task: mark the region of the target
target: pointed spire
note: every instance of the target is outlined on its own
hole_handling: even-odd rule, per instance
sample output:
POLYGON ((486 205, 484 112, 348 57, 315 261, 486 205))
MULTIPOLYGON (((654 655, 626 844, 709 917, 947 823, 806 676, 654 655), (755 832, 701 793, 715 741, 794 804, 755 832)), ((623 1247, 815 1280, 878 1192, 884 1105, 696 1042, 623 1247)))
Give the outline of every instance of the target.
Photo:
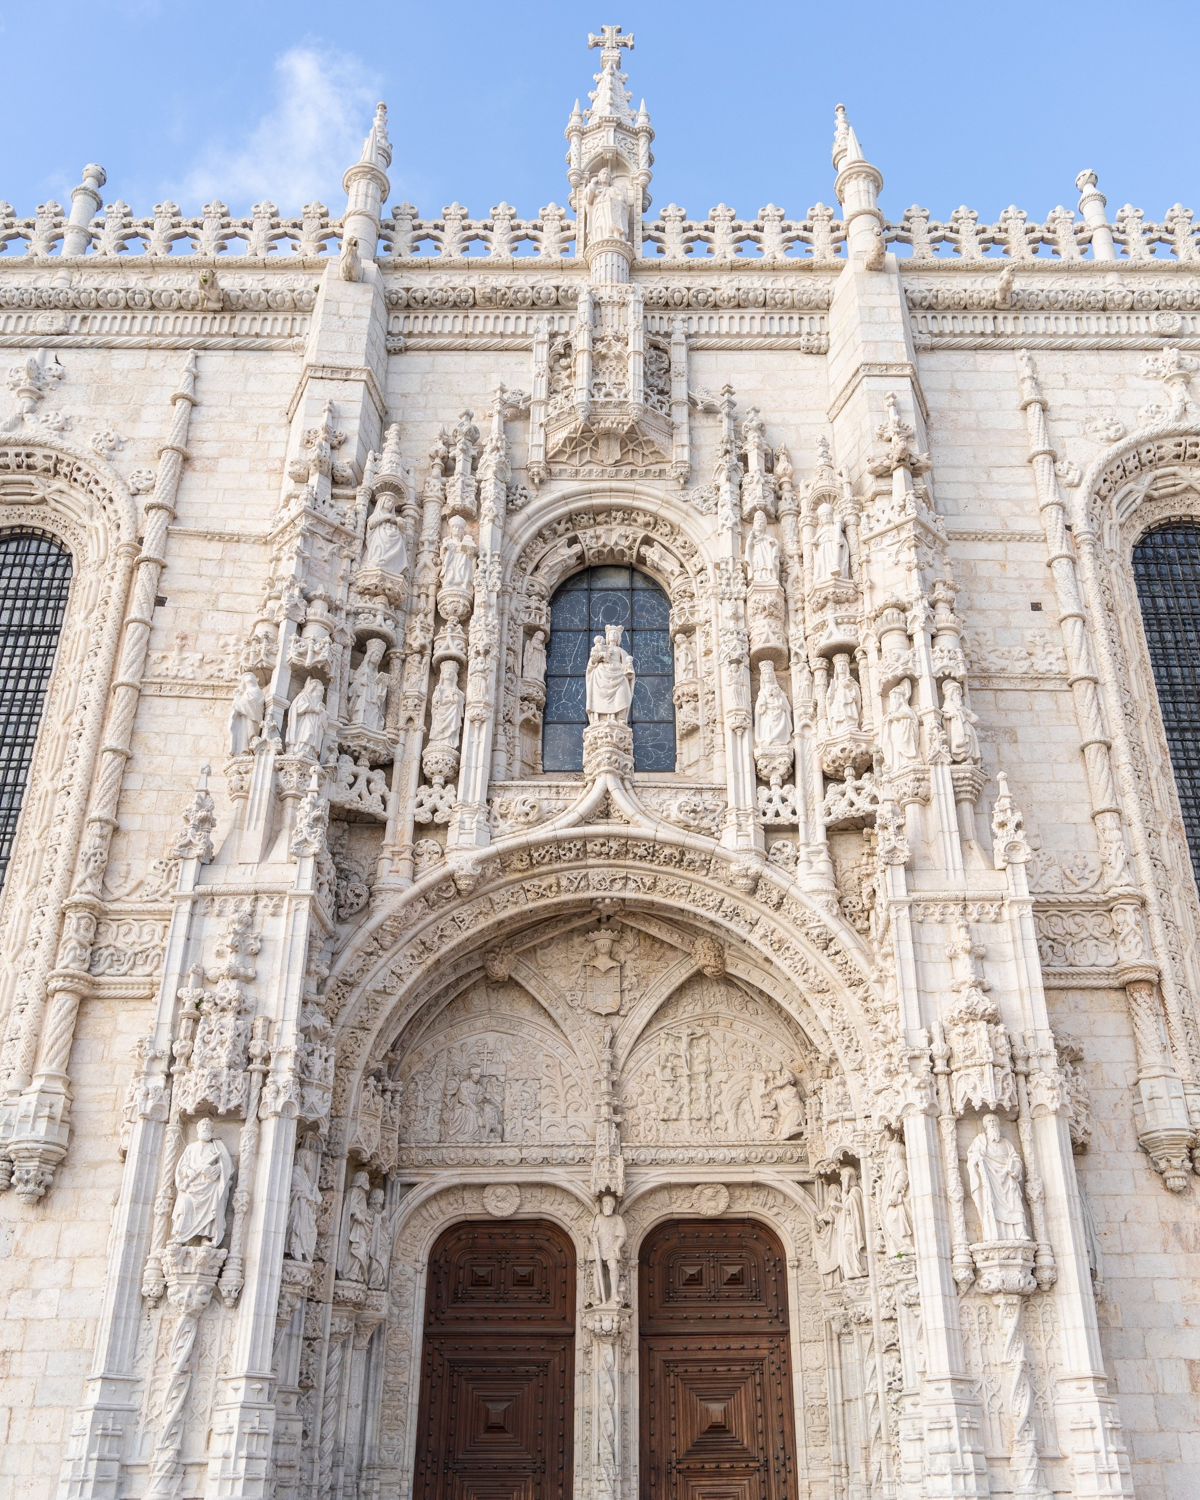
POLYGON ((831 160, 838 173, 834 189, 842 206, 849 253, 869 270, 883 269, 884 244, 881 238, 883 218, 878 206, 878 194, 883 185, 883 174, 866 159, 853 127, 849 123, 844 105, 837 104, 835 114, 836 126, 831 160))
POLYGON ((855 131, 848 121, 845 105, 838 103, 835 110, 835 136, 832 151, 832 164, 839 173, 843 167, 865 159, 855 131))
POLYGON ((365 139, 359 161, 385 169, 391 165, 392 153, 387 127, 387 105, 381 101, 377 106, 372 126, 365 139))
POLYGON ((621 48, 634 49, 634 37, 621 35, 621 26, 603 26, 601 35, 589 34, 589 48, 601 48, 601 72, 593 76, 598 88, 589 94, 592 107, 588 112, 588 119, 593 122, 603 117, 614 118, 628 124, 633 123, 629 107, 632 95, 624 87, 628 77, 620 70, 621 48))
POLYGON ((387 131, 387 106, 381 102, 377 106, 372 126, 366 137, 359 160, 346 171, 343 177, 343 187, 349 196, 342 227, 342 241, 344 248, 354 241, 348 262, 343 268, 343 278, 353 283, 362 279, 362 266, 353 264, 355 255, 361 263, 375 258, 383 204, 391 188, 385 170, 391 164, 392 153, 387 131))
POLYGON ((378 474, 401 475, 403 471, 399 423, 391 423, 385 433, 384 443, 377 470, 378 474))

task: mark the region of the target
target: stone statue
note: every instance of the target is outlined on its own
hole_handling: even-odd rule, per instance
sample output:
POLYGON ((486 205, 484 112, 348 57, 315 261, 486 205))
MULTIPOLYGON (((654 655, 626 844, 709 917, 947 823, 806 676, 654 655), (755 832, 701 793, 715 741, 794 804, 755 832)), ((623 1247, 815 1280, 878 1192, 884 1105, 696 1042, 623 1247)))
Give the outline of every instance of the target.
POLYGON ((448 660, 441 663, 438 683, 432 696, 429 744, 457 748, 463 718, 465 695, 458 687, 459 662, 448 660))
POLYGON ((983 1127, 968 1149, 967 1164, 971 1195, 979 1217, 983 1241, 1020 1241, 1029 1239, 1023 1191, 1024 1168, 1016 1148, 1001 1133, 999 1120, 994 1113, 983 1116, 983 1127))
POLYGON ((815 1217, 813 1232, 814 1255, 819 1273, 825 1278, 835 1277, 839 1273, 840 1263, 839 1229, 842 1207, 841 1189, 837 1183, 827 1188, 825 1204, 815 1217))
POLYGON ((319 758, 326 727, 326 713, 323 682, 319 678, 309 677, 300 693, 293 700, 287 714, 287 751, 293 754, 310 754, 315 758, 319 758))
POLYGON ((469 1066, 464 1077, 452 1077, 446 1093, 442 1139, 447 1142, 471 1143, 503 1140, 503 1109, 501 1104, 491 1096, 488 1079, 483 1075, 481 1066, 476 1063, 469 1066))
POLYGON ((818 525, 816 534, 814 564, 814 583, 820 583, 847 578, 848 548, 842 524, 829 503, 824 503, 817 508, 818 525))
POLYGON ((828 733, 832 738, 859 731, 861 724, 861 692, 858 684, 850 672, 850 659, 848 653, 840 652, 834 656, 834 673, 826 694, 826 723, 828 733))
POLYGON ((171 1243, 185 1245, 198 1241, 219 1247, 225 1235, 225 1207, 233 1170, 231 1157, 223 1142, 214 1138, 212 1120, 204 1116, 197 1124, 197 1139, 187 1146, 181 1155, 174 1176, 176 1198, 172 1214, 171 1243))
POLYGON ((865 1210, 863 1196, 857 1172, 852 1167, 843 1167, 841 1172, 842 1184, 841 1206, 837 1226, 838 1262, 844 1280, 858 1279, 867 1276, 865 1210))
POLYGON ((600 1197, 599 1211, 593 1219, 592 1234, 596 1304, 600 1306, 614 1306, 618 1304, 620 1293, 620 1272, 627 1236, 626 1226, 622 1216, 616 1212, 616 1197, 606 1193, 600 1197))
POLYGON ((979 718, 964 704, 962 683, 948 678, 943 684, 942 716, 946 731, 951 758, 955 762, 977 762, 981 759, 977 734, 974 727, 979 718))
POLYGON ((474 569, 477 543, 466 531, 466 522, 462 516, 453 516, 449 522, 449 533, 441 545, 442 585, 443 589, 469 592, 473 590, 474 569))
POLYGON ((806 1121, 804 1102, 800 1094, 795 1073, 789 1069, 783 1069, 774 1084, 772 1093, 776 1117, 775 1137, 780 1140, 794 1140, 803 1134, 806 1121))
POLYGON ((317 1241, 317 1217, 322 1200, 318 1185, 319 1154, 310 1135, 296 1154, 292 1173, 287 1246, 287 1255, 297 1262, 310 1263, 314 1260, 317 1241))
POLYGON ((545 681, 546 665, 546 633, 540 629, 534 631, 525 643, 522 666, 522 678, 527 681, 541 683, 545 681))
POLYGON ((372 1223, 372 1229, 368 1255, 368 1287, 373 1290, 384 1290, 387 1285, 390 1254, 386 1239, 386 1227, 384 1214, 385 1194, 381 1188, 373 1188, 369 1194, 368 1205, 372 1223))
POLYGON ((407 550, 403 531, 395 510, 395 497, 385 492, 379 499, 366 528, 366 543, 364 566, 376 568, 400 576, 406 572, 408 564, 407 550))
POLYGON ((387 644, 380 638, 376 637, 368 641, 363 659, 351 678, 349 693, 350 723, 380 734, 384 730, 388 676, 378 669, 387 644))
POLYGON ((675 641, 675 664, 676 682, 690 682, 696 678, 696 664, 695 649, 690 634, 681 634, 675 641))
POLYGON ((607 625, 604 637, 596 636, 586 669, 586 708, 589 723, 608 722, 627 723, 632 699, 635 675, 632 657, 620 644, 624 628, 618 625, 607 625))
POLYGON ((587 210, 587 229, 589 242, 607 239, 628 240, 630 204, 624 184, 613 181, 609 168, 603 168, 584 190, 584 200, 587 210))
POLYGON ((255 674, 249 670, 241 674, 239 686, 232 703, 229 722, 230 750, 231 755, 241 755, 249 752, 253 739, 261 734, 265 708, 264 694, 255 674))
POLYGON ((913 1252, 913 1228, 909 1200, 909 1181, 904 1143, 893 1139, 888 1146, 880 1195, 882 1223, 890 1254, 909 1254, 913 1252))
POLYGON ((751 584, 779 585, 779 569, 780 545, 774 536, 768 531, 766 514, 760 510, 755 513, 751 530, 746 542, 744 556, 751 584))
POLYGON ((368 1200, 370 1181, 367 1171, 358 1171, 354 1175, 346 1200, 346 1232, 345 1247, 339 1273, 343 1280, 367 1284, 369 1275, 369 1259, 373 1225, 368 1200))
POLYGON ((774 663, 765 660, 760 666, 760 684, 754 711, 754 742, 756 751, 790 746, 793 727, 792 714, 789 702, 777 680, 774 663))
POLYGON ((890 690, 882 728, 882 747, 886 769, 893 774, 918 761, 920 754, 920 733, 918 717, 911 705, 912 682, 905 677, 890 690))

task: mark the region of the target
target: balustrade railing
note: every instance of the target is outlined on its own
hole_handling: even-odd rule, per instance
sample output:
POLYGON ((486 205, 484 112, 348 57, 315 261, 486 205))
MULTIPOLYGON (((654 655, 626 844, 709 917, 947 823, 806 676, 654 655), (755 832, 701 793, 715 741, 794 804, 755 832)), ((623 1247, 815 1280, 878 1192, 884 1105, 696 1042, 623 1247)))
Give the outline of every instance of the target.
MULTIPOLYGON (((929 262, 952 260, 971 262, 1004 259, 1019 263, 1038 259, 1071 262, 1088 258, 1094 229, 1065 207, 1056 207, 1043 223, 1030 222, 1027 214, 1013 205, 1003 211, 994 224, 980 223, 977 212, 964 206, 955 210, 945 222, 932 219, 928 210, 915 205, 906 210, 898 223, 884 224, 884 240, 896 247, 907 247, 911 260, 929 262)), ((1143 211, 1128 205, 1118 210, 1108 227, 1119 259, 1131 262, 1174 259, 1186 263, 1200 262, 1200 248, 1191 210, 1176 203, 1160 222, 1146 220, 1143 211)))

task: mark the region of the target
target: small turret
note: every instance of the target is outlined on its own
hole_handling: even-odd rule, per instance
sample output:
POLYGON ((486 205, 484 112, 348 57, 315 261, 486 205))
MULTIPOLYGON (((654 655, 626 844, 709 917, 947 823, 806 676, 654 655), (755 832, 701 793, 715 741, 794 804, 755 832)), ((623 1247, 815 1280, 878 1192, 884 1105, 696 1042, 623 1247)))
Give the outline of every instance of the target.
POLYGON ((882 172, 866 160, 853 126, 849 123, 844 105, 837 104, 835 114, 835 133, 831 160, 838 173, 834 190, 843 208, 849 255, 862 260, 870 269, 881 269, 883 265, 882 215, 878 206, 878 194, 883 185, 882 172))
MULTIPOLYGON (((348 200, 343 229, 343 247, 350 246, 351 259, 355 252, 360 261, 369 262, 375 258, 383 204, 391 187, 385 170, 391 165, 392 152, 387 130, 387 107, 382 101, 377 106, 373 124, 365 139, 359 161, 347 170, 343 178, 343 186, 348 195, 348 200)), ((348 280, 358 280, 358 274, 346 276, 348 280)))

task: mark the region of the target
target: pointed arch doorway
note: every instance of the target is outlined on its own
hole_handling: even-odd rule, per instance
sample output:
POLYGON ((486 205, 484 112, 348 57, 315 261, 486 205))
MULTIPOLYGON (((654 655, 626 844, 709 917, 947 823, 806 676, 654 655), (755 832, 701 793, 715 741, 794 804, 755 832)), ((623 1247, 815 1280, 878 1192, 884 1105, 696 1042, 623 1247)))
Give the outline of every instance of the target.
POLYGON ((415 1500, 569 1500, 572 1494, 575 1363, 575 1254, 567 1234, 547 1220, 496 1220, 460 1222, 441 1234, 429 1258, 414 1489, 415 1500))
POLYGON ((786 1258, 777 1237, 755 1220, 670 1220, 646 1236, 639 1258, 641 1401, 641 1485, 646 1500, 788 1500, 796 1493, 794 1397, 790 1364, 786 1258))

